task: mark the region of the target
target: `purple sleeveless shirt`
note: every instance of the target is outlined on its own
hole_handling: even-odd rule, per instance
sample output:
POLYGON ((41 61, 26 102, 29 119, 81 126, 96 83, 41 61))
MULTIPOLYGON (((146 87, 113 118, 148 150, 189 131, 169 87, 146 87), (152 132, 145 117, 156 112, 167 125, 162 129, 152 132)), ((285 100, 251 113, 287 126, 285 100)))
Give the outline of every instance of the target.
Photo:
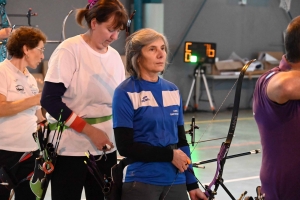
POLYGON ((260 173, 260 177, 262 186, 262 190, 266 195, 266 200, 300 200, 300 100, 287 101, 287 103, 280 105, 271 101, 266 94, 266 90, 269 80, 277 73, 282 73, 291 69, 284 56, 283 56, 279 66, 272 69, 261 76, 257 81, 253 96, 253 113, 259 130, 262 147, 262 163, 260 173))

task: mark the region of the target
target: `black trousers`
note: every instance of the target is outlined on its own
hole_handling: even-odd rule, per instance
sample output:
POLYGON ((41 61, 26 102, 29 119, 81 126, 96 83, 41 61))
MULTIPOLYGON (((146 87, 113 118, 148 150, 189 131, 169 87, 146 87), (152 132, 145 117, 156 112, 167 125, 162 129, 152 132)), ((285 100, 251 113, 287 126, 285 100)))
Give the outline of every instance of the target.
MULTIPOLYGON (((27 160, 16 165, 15 165, 19 160, 24 153, 25 152, 15 152, 3 150, 0 150, 0 166, 6 166, 7 169, 10 169, 13 165, 14 167, 9 171, 13 174, 14 174, 18 181, 20 181, 28 176, 34 170, 35 160, 38 156, 39 155, 39 151, 35 151, 33 155, 27 160)), ((15 200, 35 200, 36 198, 34 194, 33 194, 29 185, 29 180, 27 180, 19 184, 15 189, 14 187, 15 196, 15 200)), ((5 186, 1 185, 0 186, 0 199, 2 200, 6 200, 9 198, 10 192, 5 186)))
MULTIPOLYGON (((86 200, 103 200, 104 198, 101 188, 94 178, 87 169, 87 165, 83 162, 88 158, 85 156, 58 156, 51 180, 51 190, 52 200, 80 200, 83 188, 84 186, 86 196, 86 200)), ((110 177, 111 167, 117 163, 117 155, 116 151, 111 153, 107 154, 107 158, 105 162, 104 155, 101 160, 97 161, 97 165, 100 171, 110 177)), ((100 156, 95 156, 96 161, 100 156)))

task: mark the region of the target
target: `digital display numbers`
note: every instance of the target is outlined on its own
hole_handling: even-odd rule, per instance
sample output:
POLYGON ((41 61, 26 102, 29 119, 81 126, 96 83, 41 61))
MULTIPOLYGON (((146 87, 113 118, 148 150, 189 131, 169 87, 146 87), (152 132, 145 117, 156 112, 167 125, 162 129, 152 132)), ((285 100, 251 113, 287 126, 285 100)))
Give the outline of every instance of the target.
POLYGON ((184 62, 187 63, 195 63, 200 62, 204 63, 213 64, 215 63, 216 51, 216 43, 195 42, 193 42, 187 41, 186 43, 185 41, 184 52, 184 62))

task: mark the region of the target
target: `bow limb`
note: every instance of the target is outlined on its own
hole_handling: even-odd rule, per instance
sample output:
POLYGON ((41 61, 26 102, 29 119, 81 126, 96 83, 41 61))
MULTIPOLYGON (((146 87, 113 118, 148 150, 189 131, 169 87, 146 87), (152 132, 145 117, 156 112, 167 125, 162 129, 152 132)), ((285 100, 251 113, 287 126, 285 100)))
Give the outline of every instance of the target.
POLYGON ((66 39, 65 32, 65 28, 66 22, 68 18, 73 11, 74 10, 70 10, 66 17, 64 19, 62 26, 62 40, 65 40, 66 39))
MULTIPOLYGON (((211 183, 207 186, 206 185, 205 192, 206 196, 210 198, 208 199, 213 199, 217 192, 218 188, 220 184, 223 184, 222 173, 223 175, 224 166, 226 161, 226 157, 228 153, 234 134, 238 117, 239 108, 242 85, 244 76, 247 69, 250 65, 256 59, 254 59, 245 64, 241 71, 238 79, 237 82, 236 90, 234 100, 234 105, 231 120, 227 137, 225 142, 222 143, 220 150, 217 157, 217 166, 216 173, 211 183), (211 190, 212 186, 215 186, 213 191, 211 190)), ((234 199, 232 196, 231 197, 234 199)))
POLYGON ((62 25, 61 37, 60 40, 47 40, 47 43, 60 43, 66 39, 65 30, 66 22, 68 18, 71 14, 73 11, 74 10, 70 10, 69 12, 64 19, 62 25))

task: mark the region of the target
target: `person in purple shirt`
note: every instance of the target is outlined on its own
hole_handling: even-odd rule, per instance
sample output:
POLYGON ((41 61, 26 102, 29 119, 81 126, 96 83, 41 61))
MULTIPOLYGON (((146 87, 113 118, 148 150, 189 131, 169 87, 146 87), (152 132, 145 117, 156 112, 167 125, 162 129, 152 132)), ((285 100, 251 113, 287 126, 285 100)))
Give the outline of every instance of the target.
POLYGON ((300 184, 300 110, 300 15, 291 21, 286 30, 285 43, 286 54, 283 56, 279 66, 272 69, 262 75, 258 80, 254 91, 253 102, 253 113, 260 133, 262 148, 262 163, 260 173, 260 178, 262 186, 262 191, 265 195, 266 200, 300 200, 300 192, 299 188, 300 184))

